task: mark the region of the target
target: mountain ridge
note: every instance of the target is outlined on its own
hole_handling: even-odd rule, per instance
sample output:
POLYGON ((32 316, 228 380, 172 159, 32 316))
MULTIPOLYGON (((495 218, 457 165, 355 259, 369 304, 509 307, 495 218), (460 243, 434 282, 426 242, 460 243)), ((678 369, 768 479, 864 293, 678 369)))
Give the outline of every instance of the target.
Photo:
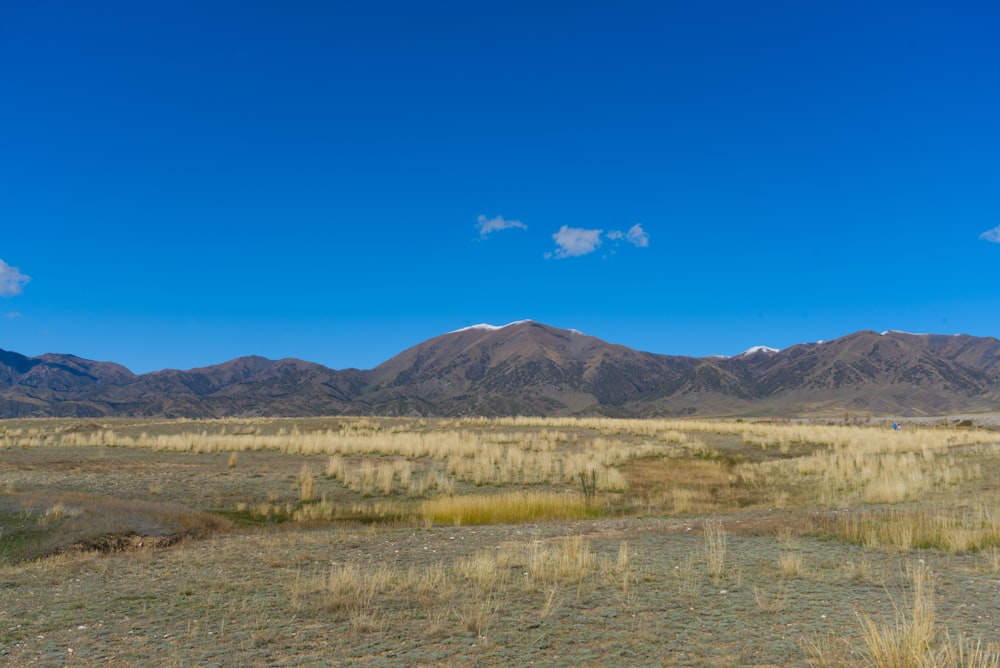
POLYGON ((372 369, 335 370, 316 363, 291 358, 273 360, 253 355, 190 370, 169 369, 136 375, 121 365, 53 353, 32 357, 0 349, 0 418, 59 416, 97 417, 102 416, 182 417, 352 415, 604 415, 628 417, 777 415, 798 416, 862 413, 909 416, 996 410, 1000 403, 1000 342, 997 338, 864 330, 829 341, 796 344, 781 350, 757 345, 734 357, 694 357, 642 352, 570 329, 566 330, 523 319, 503 326, 477 325, 448 332, 410 347, 372 369))

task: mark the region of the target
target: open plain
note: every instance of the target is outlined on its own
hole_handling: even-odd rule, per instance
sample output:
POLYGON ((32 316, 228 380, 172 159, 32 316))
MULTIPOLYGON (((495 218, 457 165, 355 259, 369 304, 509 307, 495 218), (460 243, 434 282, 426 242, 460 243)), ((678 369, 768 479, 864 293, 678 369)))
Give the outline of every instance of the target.
POLYGON ((428 666, 485 665, 789 666, 1000 666, 1000 437, 993 417, 961 416, 891 426, 889 422, 839 423, 531 418, 408 419, 344 418, 188 420, 6 420, 0 426, 0 662, 5 665, 428 666))

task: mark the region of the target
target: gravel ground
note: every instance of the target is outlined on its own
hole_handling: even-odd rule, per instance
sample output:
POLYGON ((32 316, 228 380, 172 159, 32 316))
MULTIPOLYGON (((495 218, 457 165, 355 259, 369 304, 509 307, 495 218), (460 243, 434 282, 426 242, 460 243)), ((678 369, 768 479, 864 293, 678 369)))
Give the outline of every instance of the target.
POLYGON ((895 606, 906 607, 909 565, 925 562, 934 572, 938 620, 949 633, 991 640, 1000 637, 1000 577, 974 555, 955 556, 937 553, 887 554, 804 535, 811 519, 802 513, 779 512, 722 518, 727 537, 725 572, 718 580, 706 573, 704 518, 611 520, 517 526, 293 531, 221 536, 158 550, 141 549, 130 553, 67 555, 0 569, 0 660, 4 665, 347 666, 436 666, 491 665, 584 666, 616 665, 655 666, 806 665, 806 644, 817 640, 859 660, 858 613, 893 619, 895 606), (360 624, 350 610, 330 604, 328 592, 314 588, 335 566, 350 563, 370 570, 390 564, 400 572, 452 565, 479 552, 527 553, 537 545, 557 545, 563 537, 581 537, 600 563, 616 564, 623 540, 627 543, 628 567, 596 569, 578 581, 527 587, 521 563, 508 564, 510 577, 487 592, 454 574, 455 589, 437 596, 409 598, 390 585, 375 593, 360 624), (785 554, 801 558, 801 573, 783 577, 777 560, 785 554))
MULTIPOLYGON (((931 550, 889 553, 832 540, 819 531, 820 510, 741 511, 723 515, 614 519, 487 527, 243 527, 162 547, 151 532, 123 543, 126 552, 60 554, 24 563, 0 563, 0 666, 807 666, 808 646, 818 644, 843 660, 837 665, 861 665, 860 614, 893 624, 910 599, 908 569, 923 565, 933 573, 939 634, 996 642, 1000 637, 1000 555, 991 553, 953 555, 931 550), (576 541, 590 561, 573 575, 535 576, 530 560, 576 541), (371 574, 390 572, 392 577, 364 592, 343 593, 332 586, 332 574, 355 566, 363 583, 371 574), (726 537, 724 564, 718 577, 710 574, 705 528, 721 521, 726 537), (496 565, 490 579, 476 576, 467 565, 475 559, 496 565)), ((13 543, 11 529, 21 523, 35 528, 59 498, 90 494, 92 508, 109 508, 122 517, 141 502, 150 504, 142 517, 177 523, 171 504, 208 511, 240 503, 294 504, 302 464, 321 472, 328 458, 247 451, 232 468, 227 454, 152 453, 138 448, 43 447, 0 449, 0 511, 8 520, 0 547, 13 543), (16 505, 27 499, 34 504, 30 518, 16 505)), ((995 499, 996 450, 979 447, 984 475, 961 490, 965 499, 995 499)), ((330 480, 318 479, 318 493, 349 497, 330 480)), ((1000 416, 967 416, 977 424, 1000 426, 1000 416)))

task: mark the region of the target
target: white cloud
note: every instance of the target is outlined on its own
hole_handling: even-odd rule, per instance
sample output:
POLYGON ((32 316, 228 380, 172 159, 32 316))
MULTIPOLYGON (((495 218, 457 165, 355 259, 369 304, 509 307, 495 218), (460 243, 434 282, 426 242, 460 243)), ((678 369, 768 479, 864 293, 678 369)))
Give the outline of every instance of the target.
POLYGON ((14 320, 23 319, 23 315, 19 312, 13 311, 6 314, 6 318, 9 320, 14 320))
POLYGON ((994 228, 982 233, 979 237, 980 239, 995 243, 1000 243, 1000 225, 994 228))
POLYGON ((485 215, 479 215, 477 219, 477 227, 480 233, 480 236, 484 238, 493 232, 512 228, 527 229, 527 225, 518 220, 507 220, 500 216, 488 219, 485 215))
POLYGON ((647 247, 649 243, 649 236, 642 227, 641 224, 636 224, 630 228, 626 234, 627 241, 637 247, 647 247))
POLYGON ((22 292, 23 286, 31 280, 29 276, 21 273, 17 267, 12 267, 0 258, 0 297, 16 296, 22 292))
POLYGON ((553 256, 558 259, 586 255, 596 250, 602 243, 601 236, 604 230, 600 229, 591 230, 579 228, 572 228, 564 225, 552 236, 557 246, 555 253, 546 257, 553 256))
POLYGON ((641 224, 636 224, 626 232, 619 230, 612 230, 605 235, 607 239, 614 241, 620 241, 624 240, 633 245, 641 248, 648 247, 649 243, 649 234, 642 228, 641 224))

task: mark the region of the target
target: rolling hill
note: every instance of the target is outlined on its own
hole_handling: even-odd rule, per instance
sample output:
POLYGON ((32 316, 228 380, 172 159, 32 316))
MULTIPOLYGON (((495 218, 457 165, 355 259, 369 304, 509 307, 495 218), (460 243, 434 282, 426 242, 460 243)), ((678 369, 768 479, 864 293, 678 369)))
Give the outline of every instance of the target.
POLYGON ((989 337, 861 331, 830 341, 796 345, 781 351, 758 346, 739 356, 699 358, 641 352, 580 333, 526 320, 501 327, 479 325, 447 333, 413 346, 371 370, 335 370, 303 360, 246 357, 199 369, 161 371, 138 375, 117 364, 54 354, 31 357, 0 350, 0 417, 59 416, 150 416, 179 417, 355 415, 606 415, 628 417, 773 415, 777 416, 862 414, 912 416, 994 411, 1000 406, 1000 340, 989 337))

